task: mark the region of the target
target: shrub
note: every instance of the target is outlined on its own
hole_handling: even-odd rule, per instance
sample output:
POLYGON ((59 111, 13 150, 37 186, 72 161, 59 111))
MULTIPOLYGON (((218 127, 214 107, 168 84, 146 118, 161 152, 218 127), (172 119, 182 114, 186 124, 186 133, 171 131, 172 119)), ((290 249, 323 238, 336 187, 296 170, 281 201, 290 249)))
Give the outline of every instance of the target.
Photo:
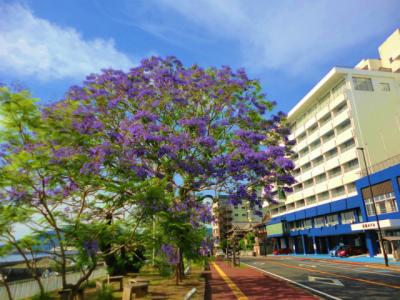
POLYGON ((111 288, 112 287, 107 286, 103 286, 101 289, 96 292, 96 298, 94 299, 101 300, 113 300, 113 292, 111 288))

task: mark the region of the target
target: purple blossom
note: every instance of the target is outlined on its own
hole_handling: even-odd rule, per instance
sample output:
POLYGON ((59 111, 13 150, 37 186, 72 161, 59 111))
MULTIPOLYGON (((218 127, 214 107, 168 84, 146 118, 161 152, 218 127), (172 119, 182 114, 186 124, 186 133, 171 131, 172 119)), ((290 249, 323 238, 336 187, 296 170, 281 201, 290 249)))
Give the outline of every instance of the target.
POLYGON ((176 248, 169 244, 163 244, 161 247, 161 249, 167 258, 169 264, 173 265, 177 265, 179 262, 179 257, 178 252, 176 248))
POLYGON ((275 163, 281 168, 286 170, 290 170, 294 169, 294 164, 290 159, 280 156, 275 159, 275 163))

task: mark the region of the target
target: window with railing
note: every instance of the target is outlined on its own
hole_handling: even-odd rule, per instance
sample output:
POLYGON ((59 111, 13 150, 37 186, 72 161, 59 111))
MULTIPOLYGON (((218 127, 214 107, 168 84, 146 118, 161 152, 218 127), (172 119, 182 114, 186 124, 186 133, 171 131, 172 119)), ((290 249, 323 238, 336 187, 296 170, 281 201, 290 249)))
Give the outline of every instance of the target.
POLYGON ((313 184, 313 179, 310 179, 308 180, 304 182, 303 181, 304 188, 307 188, 312 186, 313 184))
POLYGON ((326 180, 327 177, 325 173, 323 173, 315 177, 315 181, 316 183, 320 183, 326 180))
POLYGON ((321 201, 323 201, 328 200, 329 198, 329 192, 327 191, 324 192, 317 195, 319 203, 321 201))
POLYGON ((302 157, 306 155, 309 151, 308 147, 306 147, 302 149, 299 151, 299 156, 302 157))
POLYGON ((303 133, 299 135, 296 139, 296 142, 299 143, 305 139, 307 135, 306 136, 306 132, 303 132, 303 133))
POLYGON ((301 167, 301 169, 302 173, 306 172, 311 169, 311 163, 309 162, 305 164, 301 167))
POLYGON ((354 148, 355 144, 355 140, 352 138, 343 143, 339 146, 342 153, 350 149, 350 148, 354 148))
POLYGON ((332 196, 333 197, 337 197, 341 196, 345 194, 345 190, 344 186, 340 186, 340 187, 335 188, 331 190, 332 196))
POLYGON ((348 103, 344 102, 340 104, 333 110, 335 111, 333 111, 335 116, 336 116, 345 110, 346 110, 347 106, 347 104, 348 103))
POLYGON ((325 159, 327 160, 336 156, 337 156, 338 152, 337 148, 334 148, 325 153, 325 159))
POLYGON ((357 169, 359 166, 358 159, 354 159, 344 164, 344 168, 346 172, 357 169))
POLYGON ((319 121, 319 126, 321 127, 326 124, 330 119, 331 121, 331 114, 330 112, 328 113, 322 117, 319 121))
POLYGON ((323 163, 324 161, 324 159, 322 155, 320 156, 319 156, 313 160, 312 159, 312 163, 313 167, 315 167, 323 163))
POLYGON ((313 150, 317 148, 321 145, 321 143, 320 139, 318 139, 316 140, 310 144, 310 150, 313 150))
POLYGON ((340 124, 336 127, 336 133, 339 134, 345 131, 346 130, 351 127, 351 122, 350 120, 346 120, 340 124))
POLYGON ((315 196, 311 196, 305 199, 306 200, 306 204, 309 205, 316 203, 316 198, 315 196))
POLYGON ((330 130, 329 132, 322 136, 323 143, 324 142, 326 142, 332 139, 332 137, 333 139, 335 135, 333 130, 330 130))
POLYGON ((343 212, 341 214, 341 223, 344 224, 350 224, 355 223, 356 219, 355 220, 355 215, 353 210, 349 211, 343 212))
POLYGON ((340 165, 339 167, 336 167, 332 169, 328 172, 329 178, 333 178, 338 176, 342 174, 340 165))
POLYGON ((303 198, 302 200, 300 200, 295 203, 297 209, 298 208, 305 206, 305 202, 303 198))
POLYGON ((346 185, 347 191, 348 194, 356 192, 356 187, 354 183, 350 183, 346 185))
POLYGON ((343 80, 339 81, 337 85, 332 88, 331 92, 332 98, 334 98, 343 93, 345 89, 346 85, 346 83, 345 79, 341 79, 343 80))
POLYGON ((379 84, 381 92, 382 91, 389 92, 390 90, 390 85, 389 83, 381 82, 379 84))
POLYGON ((307 134, 310 135, 315 132, 318 128, 318 124, 316 124, 312 125, 309 129, 308 127, 307 134))

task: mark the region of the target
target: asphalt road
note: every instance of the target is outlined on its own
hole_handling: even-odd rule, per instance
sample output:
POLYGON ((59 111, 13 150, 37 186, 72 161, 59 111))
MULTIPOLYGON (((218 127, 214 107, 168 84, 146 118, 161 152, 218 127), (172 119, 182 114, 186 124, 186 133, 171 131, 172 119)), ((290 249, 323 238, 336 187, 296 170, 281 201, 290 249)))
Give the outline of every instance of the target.
POLYGON ((313 293, 323 299, 393 299, 400 300, 400 271, 387 269, 360 264, 349 264, 335 260, 331 261, 327 260, 298 258, 290 256, 272 257, 263 258, 242 257, 241 262, 247 264, 265 272, 268 275, 273 275, 282 279, 289 280, 294 284, 308 289, 313 293))

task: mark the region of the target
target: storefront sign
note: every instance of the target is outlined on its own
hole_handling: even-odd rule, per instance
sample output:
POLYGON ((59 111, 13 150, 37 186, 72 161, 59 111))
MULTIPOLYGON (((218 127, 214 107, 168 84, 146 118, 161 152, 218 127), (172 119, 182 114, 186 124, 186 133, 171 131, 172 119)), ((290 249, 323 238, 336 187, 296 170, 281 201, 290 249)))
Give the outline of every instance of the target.
MULTIPOLYGON (((378 225, 376 221, 372 222, 368 222, 353 224, 351 226, 352 231, 365 230, 374 230, 378 229, 378 225)), ((379 224, 382 229, 400 228, 400 219, 384 219, 386 220, 381 220, 380 219, 379 224)))

